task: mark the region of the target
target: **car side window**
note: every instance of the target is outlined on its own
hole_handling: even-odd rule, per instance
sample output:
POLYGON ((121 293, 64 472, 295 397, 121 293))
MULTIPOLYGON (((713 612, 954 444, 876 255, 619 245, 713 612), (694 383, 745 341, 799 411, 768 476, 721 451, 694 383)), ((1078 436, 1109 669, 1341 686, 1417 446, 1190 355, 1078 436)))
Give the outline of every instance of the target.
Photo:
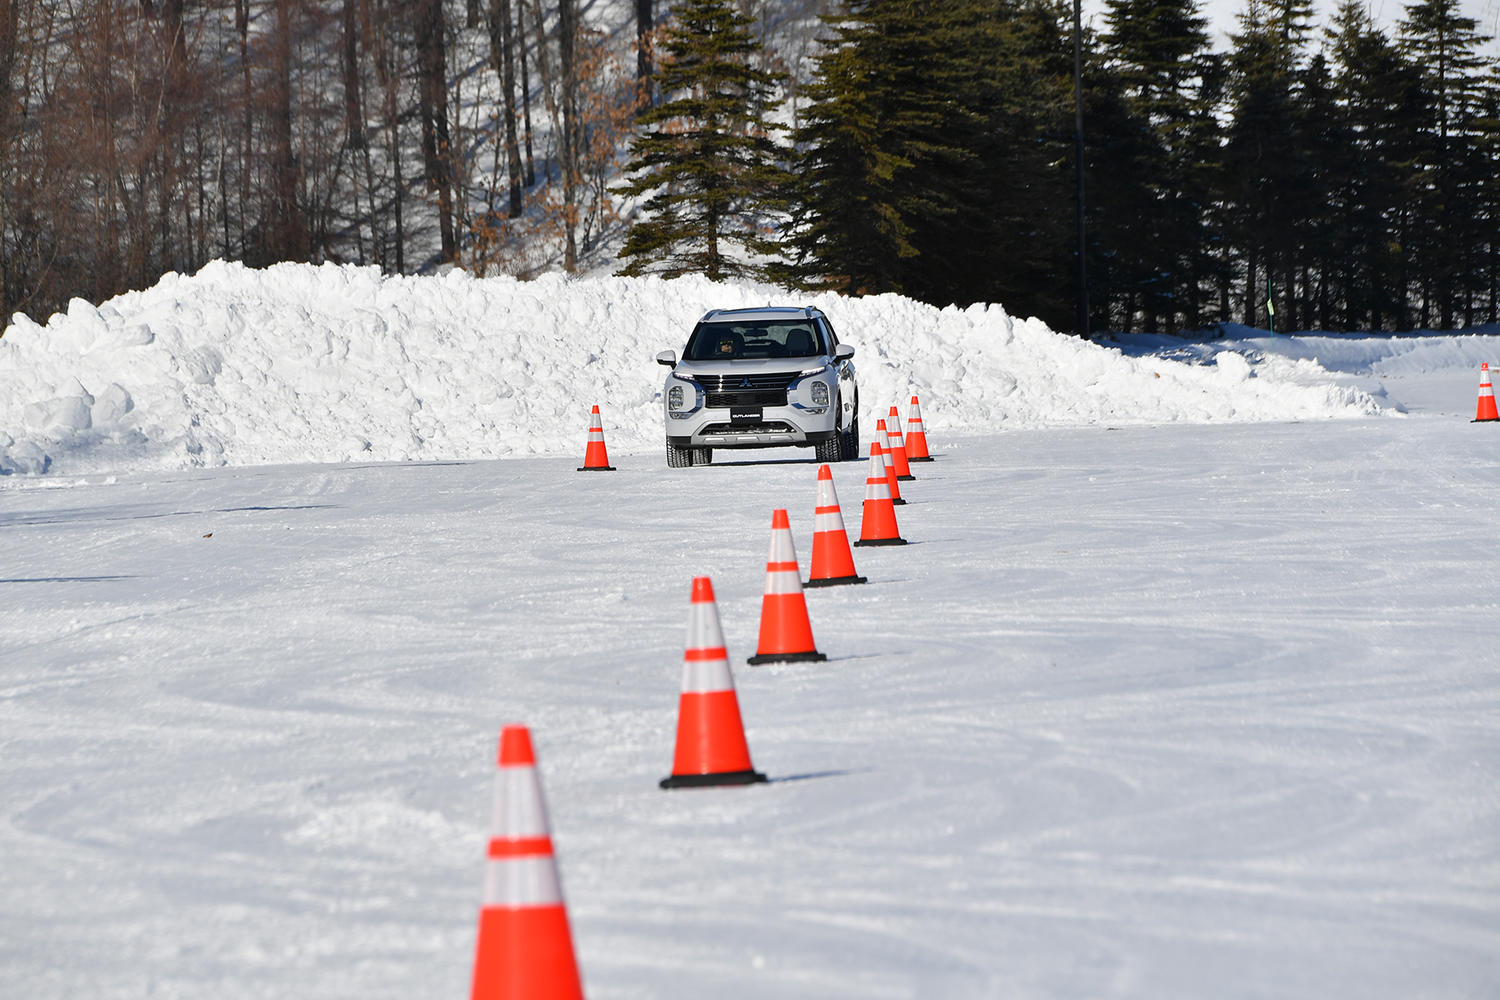
POLYGON ((838 340, 831 324, 825 317, 817 319, 817 323, 824 345, 825 353, 831 357, 838 342, 838 340))

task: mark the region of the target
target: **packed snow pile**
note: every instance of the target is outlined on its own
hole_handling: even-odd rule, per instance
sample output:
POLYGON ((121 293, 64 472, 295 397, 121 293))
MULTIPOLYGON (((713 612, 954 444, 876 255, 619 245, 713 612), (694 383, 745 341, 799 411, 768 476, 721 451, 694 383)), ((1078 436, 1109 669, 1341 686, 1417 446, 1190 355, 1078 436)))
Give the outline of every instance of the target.
POLYGON ((1229 352, 1179 359, 1083 342, 992 306, 939 309, 897 296, 798 295, 767 286, 717 284, 697 278, 477 279, 459 270, 439 277, 384 276, 375 268, 283 264, 262 271, 217 261, 193 276, 169 274, 151 289, 122 295, 97 307, 77 299, 42 326, 18 314, 0 342, 0 473, 85 472, 275 463, 463 459, 532 454, 582 455, 590 404, 599 403, 611 452, 645 453, 662 448, 660 350, 680 350, 695 321, 709 308, 795 303, 823 308, 843 340, 855 345, 865 435, 889 408, 919 394, 929 429, 949 434, 1041 425, 1283 420, 1362 416, 1385 411, 1368 391, 1338 383, 1311 358, 1229 352))

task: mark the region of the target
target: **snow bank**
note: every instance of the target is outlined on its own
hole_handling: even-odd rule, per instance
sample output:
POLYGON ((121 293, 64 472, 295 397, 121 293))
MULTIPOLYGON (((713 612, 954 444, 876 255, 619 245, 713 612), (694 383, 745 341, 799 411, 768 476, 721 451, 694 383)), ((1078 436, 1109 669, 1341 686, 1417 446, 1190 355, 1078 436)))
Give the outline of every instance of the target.
POLYGON ((262 271, 217 261, 193 276, 166 274, 156 286, 94 306, 79 299, 41 326, 18 314, 0 342, 0 473, 80 472, 280 463, 488 458, 524 454, 582 454, 590 404, 601 404, 609 448, 620 453, 656 451, 662 440, 660 349, 679 350, 696 319, 709 308, 795 302, 826 310, 843 340, 856 344, 864 427, 916 392, 930 427, 943 433, 982 432, 1009 426, 1275 420, 1362 416, 1382 411, 1375 398, 1357 388, 1338 385, 1310 358, 1220 352, 1211 359, 1143 356, 1057 334, 1038 320, 1016 320, 996 306, 939 309, 897 296, 796 295, 762 285, 719 285, 697 278, 477 279, 459 270, 440 277, 383 276, 376 268, 282 264, 262 271))
POLYGON ((1280 336, 1235 324, 1226 324, 1222 338, 1189 341, 1173 336, 1139 334, 1118 336, 1113 342, 1130 354, 1169 357, 1207 364, 1227 350, 1257 361, 1269 359, 1312 361, 1321 372, 1373 376, 1429 375, 1441 372, 1463 372, 1477 377, 1480 364, 1487 361, 1494 368, 1500 360, 1500 324, 1488 324, 1467 332, 1451 333, 1424 332, 1397 334, 1306 332, 1280 336))

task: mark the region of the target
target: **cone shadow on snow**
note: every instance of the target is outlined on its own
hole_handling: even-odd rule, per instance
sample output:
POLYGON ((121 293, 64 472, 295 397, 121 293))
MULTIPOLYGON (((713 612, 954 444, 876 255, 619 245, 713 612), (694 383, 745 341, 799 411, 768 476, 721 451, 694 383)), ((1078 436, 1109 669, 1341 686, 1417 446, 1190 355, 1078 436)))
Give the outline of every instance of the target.
POLYGON ((372 462, 360 464, 338 464, 329 471, 352 471, 398 469, 446 467, 460 467, 474 464, 473 460, 443 460, 409 461, 394 460, 387 462, 372 462))
MULTIPOLYGON (((309 505, 280 505, 258 506, 246 506, 214 509, 209 513, 265 512, 328 509, 333 509, 340 505, 324 504, 311 504, 309 505)), ((183 512, 187 513, 197 513, 195 512, 183 512)))
MULTIPOLYGON (((826 667, 851 661, 874 658, 888 654, 882 653, 867 653, 865 654, 849 654, 826 657, 822 660, 814 661, 795 661, 784 659, 768 660, 754 665, 769 668, 781 666, 792 668, 800 668, 806 666, 826 667)), ((767 670, 761 672, 772 673, 778 672, 773 670, 767 670)))
POLYGON ((133 575, 102 575, 98 576, 58 577, 34 578, 20 578, 0 579, 0 585, 9 584, 44 583, 76 583, 113 581, 137 578, 133 575))
POLYGON ((767 781, 771 784, 777 784, 846 776, 850 776, 860 773, 870 773, 874 768, 859 768, 857 769, 849 769, 831 770, 801 774, 771 777, 767 781))
MULTIPOLYGON (((177 517, 196 517, 210 514, 331 509, 338 509, 343 505, 327 504, 254 506, 203 510, 118 512, 111 513, 109 508, 82 508, 49 512, 47 516, 20 514, 8 517, 0 515, 0 527, 89 523, 95 522, 133 521, 177 517)), ((117 511, 122 508, 111 508, 117 511)))

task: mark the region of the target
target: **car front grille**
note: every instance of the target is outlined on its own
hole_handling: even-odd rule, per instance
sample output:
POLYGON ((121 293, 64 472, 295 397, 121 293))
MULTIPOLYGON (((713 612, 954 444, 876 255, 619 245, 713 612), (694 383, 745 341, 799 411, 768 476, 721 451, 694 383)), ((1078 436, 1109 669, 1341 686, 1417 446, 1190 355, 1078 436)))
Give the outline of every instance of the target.
POLYGON ((799 373, 792 372, 719 375, 695 375, 694 380, 705 390, 707 407, 760 406, 785 406, 787 402, 787 392, 789 385, 799 377, 799 373))
POLYGON ((718 424, 707 425, 699 432, 704 438, 772 434, 792 433, 794 429, 787 423, 780 421, 771 421, 756 424, 744 425, 718 424))
POLYGON ((706 406, 711 407, 758 406, 785 406, 787 402, 787 390, 780 390, 725 392, 710 392, 706 394, 706 406))

